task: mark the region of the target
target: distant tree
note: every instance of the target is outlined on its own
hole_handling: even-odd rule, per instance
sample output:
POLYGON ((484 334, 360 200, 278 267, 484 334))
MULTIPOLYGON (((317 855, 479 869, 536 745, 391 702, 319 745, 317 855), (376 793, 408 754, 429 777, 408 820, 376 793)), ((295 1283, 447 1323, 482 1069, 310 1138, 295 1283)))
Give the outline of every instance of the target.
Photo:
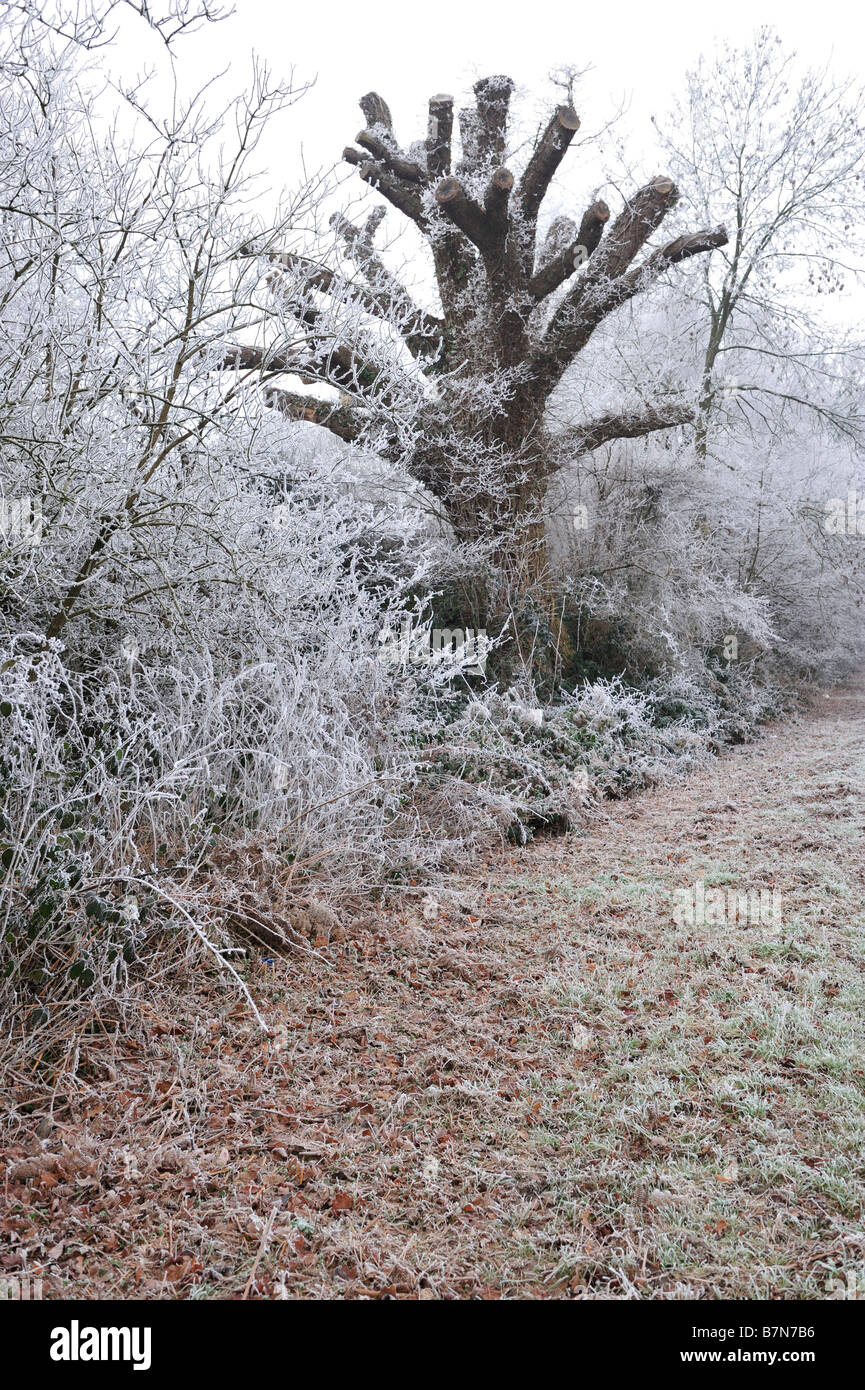
POLYGON ((865 101, 861 90, 811 70, 796 79, 794 59, 771 30, 762 29, 746 49, 728 48, 689 74, 687 97, 659 127, 671 169, 687 190, 687 202, 696 216, 722 215, 732 229, 730 243, 720 255, 702 263, 698 292, 704 327, 696 441, 699 456, 706 458, 712 426, 724 401, 763 411, 774 402, 806 407, 846 433, 861 432, 862 418, 858 400, 839 408, 835 364, 847 347, 841 329, 815 311, 861 272, 862 215, 865 204, 865 101), (783 364, 784 381, 771 380, 778 364, 783 364))

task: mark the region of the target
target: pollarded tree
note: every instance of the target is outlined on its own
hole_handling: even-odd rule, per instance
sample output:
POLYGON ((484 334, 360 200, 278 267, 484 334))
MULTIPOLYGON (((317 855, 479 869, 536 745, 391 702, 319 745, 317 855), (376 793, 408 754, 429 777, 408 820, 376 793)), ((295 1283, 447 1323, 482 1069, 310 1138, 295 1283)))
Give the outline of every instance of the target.
POLYGON ((236 366, 262 372, 274 388, 269 399, 290 418, 318 421, 346 441, 371 443, 425 485, 462 541, 488 543, 495 571, 511 593, 532 588, 543 574, 543 498, 550 479, 563 460, 615 439, 635 437, 694 420, 696 404, 682 398, 660 398, 639 410, 605 414, 568 429, 566 441, 554 437, 544 421, 548 399, 601 322, 673 265, 727 243, 723 227, 679 236, 640 255, 680 197, 672 179, 658 176, 632 194, 614 219, 604 201, 592 201, 579 220, 559 216, 542 239, 537 230, 542 203, 581 122, 570 100, 553 111, 519 174, 508 167, 511 78, 495 75, 474 84, 475 106, 459 111, 459 154, 454 153, 454 99, 440 94, 430 100, 427 138, 404 150, 398 143, 388 105, 374 92, 359 101, 367 124, 343 155, 365 182, 420 230, 432 252, 441 312, 426 312, 392 273, 373 241, 386 209, 378 206, 363 227, 339 215, 331 220, 344 254, 358 270, 355 277, 293 252, 270 248, 268 283, 287 314, 282 347, 235 349, 236 366), (300 364, 308 380, 327 381, 342 391, 340 406, 278 388, 274 378, 300 364), (403 351, 395 349, 392 329, 397 329, 403 351))

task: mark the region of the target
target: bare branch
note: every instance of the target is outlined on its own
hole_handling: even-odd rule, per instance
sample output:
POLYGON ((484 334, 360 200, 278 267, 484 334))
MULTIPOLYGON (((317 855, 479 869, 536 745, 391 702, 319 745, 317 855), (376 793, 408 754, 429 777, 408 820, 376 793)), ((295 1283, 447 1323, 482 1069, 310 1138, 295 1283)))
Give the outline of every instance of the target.
POLYGON ((576 242, 578 230, 577 224, 571 217, 559 215, 551 223, 537 255, 537 268, 540 269, 562 250, 576 242))
POLYGON ((587 256, 591 256, 599 244, 606 224, 611 214, 608 205, 602 199, 592 203, 583 215, 577 238, 577 244, 585 248, 587 256))
POLYGON ((482 251, 489 247, 491 234, 489 224, 482 208, 468 195, 459 179, 451 176, 444 179, 437 186, 435 192, 436 203, 458 228, 482 251))
POLYGON ((418 184, 425 182, 425 171, 416 163, 407 159, 377 136, 368 131, 360 131, 355 138, 357 143, 387 169, 401 179, 418 184))
POLYGON ((514 185, 514 176, 507 168, 500 167, 493 170, 485 193, 485 210, 491 229, 502 233, 506 229, 509 199, 514 185))
POLYGON ((357 441, 363 432, 364 420, 362 413, 356 409, 275 388, 266 388, 264 395, 265 404, 278 411, 287 418, 294 421, 304 421, 325 427, 345 442, 352 443, 357 441))
POLYGON ((391 113, 387 104, 381 96, 373 91, 359 99, 359 104, 369 129, 382 129, 387 132, 393 137, 393 123, 391 113))
POLYGON ((356 157, 356 152, 347 148, 342 155, 345 160, 359 166, 360 177, 379 192, 394 206, 422 228, 426 229, 426 220, 419 193, 411 186, 404 186, 397 177, 379 164, 356 157))
POLYGON ((458 115, 460 133, 461 157, 456 169, 457 175, 475 173, 479 163, 480 135, 480 119, 475 107, 460 108, 458 115))
POLYGON ((410 351, 416 356, 422 355, 433 356, 440 349, 444 325, 440 319, 420 309, 407 291, 386 267, 374 247, 372 237, 380 219, 371 216, 363 230, 355 226, 341 214, 335 213, 329 221, 342 241, 348 254, 356 263, 367 279, 371 292, 368 297, 377 313, 386 318, 394 318, 410 351))
POLYGON ((694 403, 682 402, 647 408, 640 411, 616 413, 609 413, 570 429, 561 436, 560 442, 568 448, 573 448, 577 455, 585 454, 617 439, 628 439, 641 437, 650 433, 690 423, 696 418, 697 411, 694 403))
POLYGON ((426 143, 428 172, 431 179, 439 179, 449 174, 451 170, 451 154, 453 122, 453 98, 445 93, 431 97, 429 104, 428 131, 426 143))
MULTIPOLYGON (((527 290, 537 303, 558 288, 567 278, 588 261, 600 242, 604 227, 610 215, 610 210, 602 200, 592 204, 583 216, 579 230, 576 235, 545 261, 529 282, 527 290)), ((575 224, 569 219, 557 219, 559 226, 554 234, 559 237, 565 230, 565 224, 576 232, 575 224)), ((550 243, 551 227, 546 246, 550 243)))
POLYGON ((535 223, 539 209, 553 177, 580 125, 580 120, 572 106, 564 105, 557 108, 539 139, 520 182, 518 192, 518 202, 524 216, 531 224, 535 223))
MULTIPOLYGON (((619 273, 614 279, 604 272, 605 266, 597 267, 598 255, 591 269, 578 283, 553 316, 546 335, 546 345, 536 360, 536 366, 547 390, 552 388, 574 356, 585 346, 595 329, 608 314, 625 303, 638 292, 644 290, 667 268, 698 254, 708 252, 727 243, 728 237, 724 227, 679 237, 653 252, 647 259, 626 274, 619 273)), ((611 255, 604 258, 606 265, 621 263, 626 253, 620 242, 611 255)), ((630 224, 631 236, 628 246, 642 236, 643 226, 630 224)), ((612 237, 612 232, 603 245, 606 250, 612 237)))
MULTIPOLYGON (((275 350, 269 350, 247 345, 232 345, 216 364, 216 370, 259 371, 273 375, 279 375, 287 373, 305 374, 302 357, 287 355, 275 350)), ((310 382, 316 378, 309 377, 310 382)))
POLYGON ((617 277, 625 270, 648 239, 679 200, 679 192, 672 180, 665 176, 658 176, 648 184, 633 194, 609 230, 600 255, 596 260, 596 274, 617 277))
POLYGON ((677 201, 679 194, 671 179, 661 176, 636 192, 617 218, 602 245, 596 252, 591 269, 573 287, 551 320, 546 337, 559 361, 568 360, 581 348, 596 325, 619 301, 611 284, 620 277, 650 236, 677 201))
POLYGON ((5 0, 5 9, 19 13, 28 23, 38 23, 47 31, 73 43, 84 51, 95 51, 113 42, 117 34, 108 27, 116 11, 125 7, 141 18, 162 41, 167 49, 171 50, 176 39, 186 33, 193 33, 203 23, 217 23, 232 16, 231 7, 208 0, 188 5, 172 0, 155 5, 149 0, 107 0, 69 9, 61 5, 53 16, 49 5, 31 0, 5 0))
POLYGON ((370 312, 387 321, 395 321, 404 332, 406 343, 414 355, 434 353, 441 344, 442 321, 420 309, 413 301, 408 293, 391 274, 371 247, 365 233, 338 215, 334 215, 330 222, 342 237, 349 253, 366 275, 370 287, 355 283, 313 260, 296 253, 273 253, 270 259, 277 265, 302 274, 305 286, 322 292, 354 299, 370 312))
POLYGON ((505 76, 492 76, 481 79, 474 84, 478 118, 477 125, 477 157, 480 165, 501 163, 505 157, 506 135, 509 104, 514 85, 512 78, 505 76))
POLYGON ((621 277, 612 288, 614 306, 623 303, 639 290, 643 290, 667 268, 695 256, 727 245, 728 237, 725 227, 710 230, 703 230, 676 238, 653 252, 639 265, 621 277))

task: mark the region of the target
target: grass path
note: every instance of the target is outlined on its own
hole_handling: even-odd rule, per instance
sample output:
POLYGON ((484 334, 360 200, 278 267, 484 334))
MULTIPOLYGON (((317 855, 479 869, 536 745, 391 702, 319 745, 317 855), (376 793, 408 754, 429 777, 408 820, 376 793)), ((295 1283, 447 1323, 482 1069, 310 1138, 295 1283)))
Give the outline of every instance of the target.
POLYGON ((347 922, 307 960, 255 966, 249 976, 275 1027, 266 1041, 214 979, 186 999, 179 1024, 165 1004, 138 1045, 114 1042, 101 1081, 46 1140, 22 1128, 7 1156, 3 1268, 41 1270, 50 1295, 109 1297, 826 1297, 831 1288, 865 1289, 865 1048, 865 912, 865 690, 851 685, 683 783, 608 806, 580 832, 500 855, 433 893, 347 922), (778 894, 780 921, 676 922, 675 905, 699 880, 706 891, 778 894))

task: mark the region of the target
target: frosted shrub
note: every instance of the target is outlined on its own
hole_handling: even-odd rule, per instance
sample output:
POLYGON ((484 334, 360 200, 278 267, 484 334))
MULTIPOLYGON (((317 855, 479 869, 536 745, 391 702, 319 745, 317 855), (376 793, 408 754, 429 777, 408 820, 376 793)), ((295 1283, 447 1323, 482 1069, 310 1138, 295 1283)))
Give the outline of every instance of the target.
POLYGON ((703 763, 717 745, 716 712, 701 726, 688 709, 657 723, 656 695, 627 687, 618 679, 600 679, 559 694, 555 702, 544 705, 540 721, 525 716, 535 710, 509 694, 489 691, 470 700, 460 714, 440 731, 426 765, 425 783, 459 789, 464 802, 469 788, 475 788, 486 812, 486 824, 475 821, 475 835, 493 841, 503 830, 519 842, 536 830, 557 830, 579 822, 598 799, 653 785, 703 763))
MULTIPOLYGON (((262 125, 292 94, 270 90, 262 73, 230 117, 240 147, 234 160, 221 148, 222 128, 195 103, 130 147, 112 144, 73 44, 58 52, 13 38, 0 126, 3 340, 0 350, 0 423, 4 436, 4 533, 0 541, 0 718, 4 732, 0 822, 3 1012, 17 1038, 69 999, 122 999, 127 969, 167 926, 241 984, 236 966, 239 939, 292 941, 292 905, 313 871, 345 888, 377 883, 394 865, 438 855, 409 806, 423 726, 452 695, 454 662, 431 669, 389 668, 376 659, 383 628, 428 622, 434 546, 414 512, 397 496, 378 501, 352 490, 339 475, 342 461, 308 448, 302 425, 287 424, 226 354, 226 335, 257 333, 264 312, 238 251, 249 239, 250 160, 262 125), (18 526, 24 498, 38 499, 40 528, 18 526)), ((309 207, 306 189, 283 212, 280 235, 309 207)))

